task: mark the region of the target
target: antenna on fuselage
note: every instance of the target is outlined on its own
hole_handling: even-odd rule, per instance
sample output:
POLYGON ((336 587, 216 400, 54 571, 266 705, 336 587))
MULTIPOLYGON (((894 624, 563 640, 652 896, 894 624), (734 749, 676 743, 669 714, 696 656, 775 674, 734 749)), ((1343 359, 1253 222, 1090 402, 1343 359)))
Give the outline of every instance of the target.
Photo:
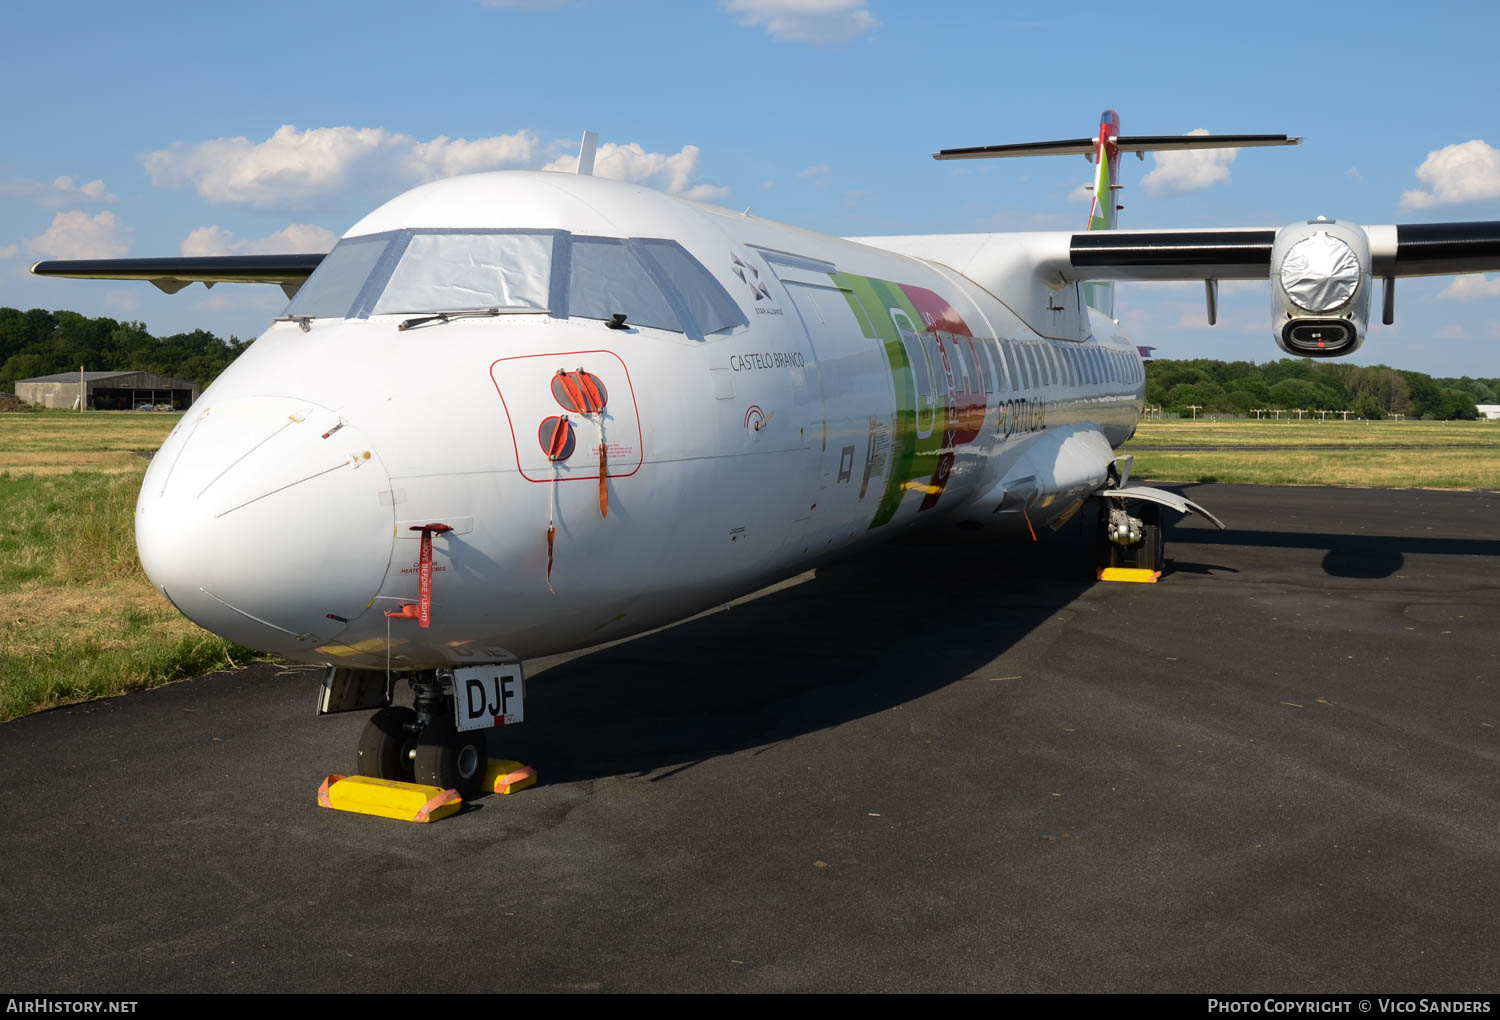
POLYGON ((592 175, 594 168, 596 148, 598 139, 598 131, 587 130, 583 133, 576 171, 577 175, 592 175))

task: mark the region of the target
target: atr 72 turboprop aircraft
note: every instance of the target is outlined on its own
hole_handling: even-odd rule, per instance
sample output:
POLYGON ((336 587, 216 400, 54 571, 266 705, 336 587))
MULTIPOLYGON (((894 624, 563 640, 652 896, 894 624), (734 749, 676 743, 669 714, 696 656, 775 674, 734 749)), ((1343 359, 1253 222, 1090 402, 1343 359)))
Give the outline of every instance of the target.
POLYGON ((1218 279, 1270 279, 1275 343, 1292 355, 1339 356, 1361 345, 1374 276, 1384 279, 1383 321, 1392 322, 1395 277, 1500 269, 1500 222, 1365 227, 1318 218, 1275 229, 1114 231, 1121 153, 1297 143, 1287 136, 1123 136, 1110 110, 1094 138, 940 151, 939 159, 1082 153, 1096 165, 1088 231, 838 239, 592 175, 594 133, 586 134, 576 173, 492 172, 431 182, 393 199, 353 225, 329 254, 39 262, 37 275, 148 280, 170 293, 198 280, 280 283, 292 302, 184 417, 152 460, 137 503, 137 547, 148 577, 181 612, 218 635, 295 661, 328 665, 320 712, 380 707, 359 741, 360 773, 473 791, 485 769, 487 727, 523 719, 521 660, 626 636, 722 603, 857 546, 935 521, 1011 531, 1023 540, 1100 499, 1103 560, 1160 563, 1159 507, 1207 513, 1174 493, 1128 484, 1128 461, 1113 452, 1134 433, 1144 396, 1143 362, 1113 321, 1111 280, 1204 280, 1211 323, 1218 279), (415 708, 392 705, 398 678, 413 687, 415 708))

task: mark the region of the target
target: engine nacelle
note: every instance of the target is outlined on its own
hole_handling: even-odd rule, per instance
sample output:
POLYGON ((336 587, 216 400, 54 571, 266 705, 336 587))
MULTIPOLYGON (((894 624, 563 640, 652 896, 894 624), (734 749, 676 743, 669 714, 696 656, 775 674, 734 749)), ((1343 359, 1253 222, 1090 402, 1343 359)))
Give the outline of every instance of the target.
POLYGON ((1359 226, 1320 218, 1281 228, 1272 247, 1270 270, 1273 329, 1278 347, 1290 354, 1307 357, 1335 357, 1353 353, 1361 346, 1366 328, 1372 279, 1369 243, 1364 230, 1359 226))

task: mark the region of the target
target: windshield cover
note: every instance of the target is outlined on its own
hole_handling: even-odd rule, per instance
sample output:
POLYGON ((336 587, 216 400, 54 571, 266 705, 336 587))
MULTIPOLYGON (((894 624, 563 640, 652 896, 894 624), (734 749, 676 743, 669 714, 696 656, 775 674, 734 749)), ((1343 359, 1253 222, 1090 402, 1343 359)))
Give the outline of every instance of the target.
POLYGON ((378 315, 484 308, 531 309, 541 312, 548 310, 554 240, 550 233, 415 233, 371 312, 378 315))

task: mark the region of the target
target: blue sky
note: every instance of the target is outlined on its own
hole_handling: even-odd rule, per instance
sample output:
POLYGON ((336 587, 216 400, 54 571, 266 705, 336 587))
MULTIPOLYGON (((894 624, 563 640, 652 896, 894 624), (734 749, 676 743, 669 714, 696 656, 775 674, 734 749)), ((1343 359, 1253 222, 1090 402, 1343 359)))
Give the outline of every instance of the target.
MULTIPOLYGON (((1104 107, 1120 111, 1124 133, 1283 132, 1306 137, 1298 149, 1246 149, 1227 162, 1168 167, 1126 158, 1121 227, 1275 226, 1320 215, 1376 224, 1500 218, 1500 128, 1492 81, 1500 7, 1480 3, 1219 5, 1020 4, 859 0, 732 0, 641 4, 622 0, 232 5, 140 2, 9 5, 0 18, 6 49, 0 161, 0 303, 143 320, 158 334, 200 327, 249 338, 281 307, 277 289, 227 285, 164 296, 147 284, 39 280, 24 273, 37 258, 318 250, 378 203, 424 180, 470 170, 542 167, 573 154, 584 128, 601 132, 600 171, 839 235, 1083 228, 1088 206, 1076 194, 1091 168, 1079 157, 938 164, 928 154, 942 147, 1092 135, 1104 107)), ((1500 276, 1402 281, 1395 327, 1374 326, 1356 360, 1453 375, 1500 376, 1500 276)), ((1199 285, 1122 285, 1116 307, 1127 333, 1167 357, 1279 358, 1270 333, 1267 283, 1226 284, 1217 327, 1206 327, 1199 285)))

